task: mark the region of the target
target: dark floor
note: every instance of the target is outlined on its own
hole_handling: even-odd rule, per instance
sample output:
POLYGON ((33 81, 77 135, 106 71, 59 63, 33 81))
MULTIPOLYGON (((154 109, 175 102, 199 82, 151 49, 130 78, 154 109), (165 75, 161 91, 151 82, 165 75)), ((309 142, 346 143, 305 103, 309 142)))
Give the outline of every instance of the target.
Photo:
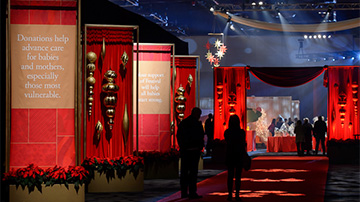
MULTIPOLYGON (((360 165, 334 165, 330 164, 329 167, 327 182, 324 201, 327 202, 360 202, 360 165)), ((179 179, 157 179, 153 180, 144 180, 144 192, 138 193, 86 193, 86 202, 126 202, 130 201, 139 202, 153 202, 171 195, 180 190, 179 179)), ((220 164, 213 164, 210 159, 206 158, 204 160, 204 170, 199 170, 198 181, 200 181, 218 174, 224 171, 225 167, 220 164)), ((255 152, 248 152, 253 157, 267 155, 295 155, 295 152, 283 153, 268 153, 263 148, 255 152)))

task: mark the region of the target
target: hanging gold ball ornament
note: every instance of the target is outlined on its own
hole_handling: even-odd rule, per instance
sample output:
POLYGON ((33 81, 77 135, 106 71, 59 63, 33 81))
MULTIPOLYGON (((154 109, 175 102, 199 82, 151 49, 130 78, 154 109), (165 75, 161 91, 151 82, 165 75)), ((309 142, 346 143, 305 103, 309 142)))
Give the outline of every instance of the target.
POLYGON ((97 59, 97 55, 93 52, 88 52, 87 54, 87 58, 90 63, 94 63, 97 59))
POLYGON ((87 78, 87 83, 88 81, 89 85, 94 85, 96 81, 97 80, 93 77, 91 76, 87 78))

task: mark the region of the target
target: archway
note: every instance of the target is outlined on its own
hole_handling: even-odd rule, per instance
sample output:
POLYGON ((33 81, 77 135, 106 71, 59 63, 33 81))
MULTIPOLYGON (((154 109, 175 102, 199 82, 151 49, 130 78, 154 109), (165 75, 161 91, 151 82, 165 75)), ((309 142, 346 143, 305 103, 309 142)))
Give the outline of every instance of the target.
POLYGON ((287 68, 269 67, 214 67, 214 118, 215 122, 214 129, 214 138, 223 139, 223 134, 227 126, 228 119, 231 114, 236 114, 240 117, 242 129, 246 127, 246 88, 250 87, 249 71, 261 80, 272 85, 284 87, 290 87, 304 84, 314 79, 325 71, 324 80, 324 86, 328 88, 328 139, 351 139, 360 133, 358 112, 359 106, 358 100, 360 75, 359 66, 326 66, 324 67, 291 67, 287 68))

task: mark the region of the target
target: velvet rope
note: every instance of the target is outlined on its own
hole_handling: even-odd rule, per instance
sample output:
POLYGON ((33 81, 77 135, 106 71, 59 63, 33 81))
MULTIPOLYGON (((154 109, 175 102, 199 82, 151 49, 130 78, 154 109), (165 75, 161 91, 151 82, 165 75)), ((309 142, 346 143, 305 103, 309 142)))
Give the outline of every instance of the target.
POLYGON ((321 74, 322 74, 325 69, 322 67, 299 67, 283 68, 273 67, 269 68, 269 67, 264 68, 254 67, 250 67, 249 69, 254 76, 260 80, 268 84, 279 87, 293 87, 297 86, 302 85, 314 79, 321 74))

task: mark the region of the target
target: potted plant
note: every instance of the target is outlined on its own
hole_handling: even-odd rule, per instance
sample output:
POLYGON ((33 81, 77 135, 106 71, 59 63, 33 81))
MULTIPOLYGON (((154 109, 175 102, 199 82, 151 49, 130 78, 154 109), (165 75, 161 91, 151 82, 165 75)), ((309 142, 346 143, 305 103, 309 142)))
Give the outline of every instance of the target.
POLYGON ((143 191, 144 171, 144 161, 142 157, 136 156, 127 156, 125 157, 107 158, 103 158, 93 157, 85 158, 82 164, 84 168, 90 172, 91 180, 88 184, 88 192, 138 192, 143 191))
POLYGON ((139 156, 143 157, 144 159, 145 166, 144 177, 146 179, 165 179, 178 178, 179 176, 179 162, 180 154, 178 150, 172 149, 169 151, 164 152, 158 151, 143 151, 139 152, 139 156))
POLYGON ((4 174, 3 180, 10 185, 10 202, 14 201, 51 201, 58 200, 65 201, 69 200, 74 201, 85 201, 85 190, 82 185, 89 179, 89 173, 83 166, 70 166, 66 169, 59 166, 55 166, 50 168, 44 169, 34 165, 35 164, 31 164, 24 168, 12 169, 8 172, 4 174))

